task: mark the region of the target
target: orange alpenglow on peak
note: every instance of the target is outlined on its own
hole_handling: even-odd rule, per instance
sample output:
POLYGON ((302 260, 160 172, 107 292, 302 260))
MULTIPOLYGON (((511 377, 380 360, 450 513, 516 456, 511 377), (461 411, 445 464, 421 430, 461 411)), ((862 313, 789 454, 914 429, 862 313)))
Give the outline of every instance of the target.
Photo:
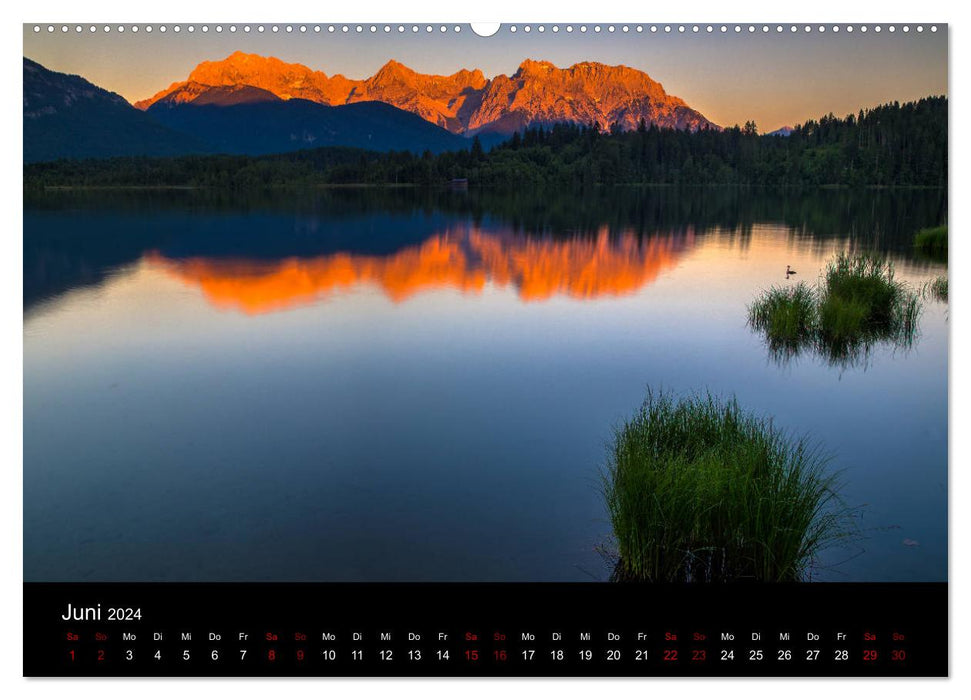
POLYGON ((525 59, 512 76, 500 75, 488 80, 479 69, 462 69, 450 75, 421 74, 392 59, 366 80, 353 80, 340 75, 330 76, 301 64, 237 51, 222 61, 206 61, 198 65, 183 82, 177 82, 148 99, 134 103, 139 109, 148 109, 160 101, 166 104, 197 103, 206 87, 249 86, 266 91, 283 100, 303 99, 331 106, 364 101, 381 101, 415 114, 454 133, 469 135, 480 132, 509 133, 533 125, 549 125, 559 122, 598 123, 603 129, 615 124, 626 130, 637 128, 642 120, 648 125, 680 129, 719 128, 679 98, 667 94, 661 84, 642 71, 622 65, 611 66, 595 62, 584 62, 562 69, 547 61, 525 59))
POLYGON ((265 90, 284 100, 298 98, 331 105, 342 90, 332 90, 332 81, 322 72, 313 70, 301 64, 284 62, 277 58, 244 53, 238 51, 221 61, 204 61, 193 70, 185 81, 174 84, 150 98, 133 104, 140 109, 146 109, 164 98, 171 102, 193 102, 198 96, 194 86, 207 86, 216 87, 245 85, 265 90))
POLYGON ((629 295, 654 281, 662 272, 675 266, 683 252, 692 246, 693 234, 660 236, 644 239, 629 233, 613 236, 603 229, 595 237, 577 237, 565 240, 489 234, 474 228, 464 232, 448 232, 431 237, 423 243, 384 257, 341 253, 311 258, 291 258, 277 261, 215 260, 204 258, 172 259, 156 253, 146 256, 146 263, 189 285, 200 288, 208 302, 217 308, 260 314, 302 306, 360 286, 378 287, 393 303, 400 303, 422 292, 451 288, 466 294, 478 294, 488 285, 514 288, 522 302, 538 302, 557 296, 585 299, 629 295))

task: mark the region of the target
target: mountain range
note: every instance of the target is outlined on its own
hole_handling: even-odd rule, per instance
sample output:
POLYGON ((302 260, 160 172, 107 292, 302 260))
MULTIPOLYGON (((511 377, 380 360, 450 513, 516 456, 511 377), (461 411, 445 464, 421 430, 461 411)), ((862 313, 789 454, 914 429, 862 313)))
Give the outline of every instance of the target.
POLYGON ((679 98, 667 94, 662 85, 643 72, 626 66, 584 62, 562 69, 546 61, 524 60, 512 76, 500 75, 488 80, 480 70, 462 70, 447 76, 421 74, 392 59, 367 80, 352 80, 338 74, 331 77, 297 63, 286 63, 276 58, 237 52, 223 60, 201 62, 184 81, 175 83, 148 99, 134 103, 136 108, 149 109, 160 102, 187 104, 209 99, 213 90, 256 88, 284 100, 299 99, 332 106, 368 101, 383 102, 412 113, 455 134, 468 135, 485 132, 508 134, 532 125, 547 125, 559 122, 597 123, 604 129, 617 122, 622 129, 635 129, 641 120, 664 127, 693 130, 714 124, 679 98))
POLYGON ((378 151, 401 150, 438 152, 468 148, 470 136, 479 135, 487 146, 529 126, 569 122, 634 129, 643 122, 673 129, 719 128, 644 73, 628 67, 586 62, 561 69, 548 62, 524 60, 512 76, 500 75, 488 80, 480 70, 462 70, 448 76, 420 74, 393 60, 368 79, 354 80, 269 57, 237 52, 223 60, 201 62, 187 78, 132 106, 121 96, 98 87, 79 76, 54 72, 25 57, 23 64, 24 162, 35 162, 59 159, 143 155, 163 156, 202 153, 261 155, 324 146, 346 146, 378 151))
POLYGON ((97 87, 81 77, 52 71, 24 57, 23 78, 24 162, 37 162, 68 158, 103 158, 117 156, 169 156, 202 153, 261 155, 325 146, 345 146, 377 151, 402 150, 438 152, 468 148, 468 140, 430 123, 416 115, 380 102, 365 102, 343 106, 329 106, 301 99, 286 100, 252 86, 224 86, 211 88, 191 102, 160 100, 148 110, 136 109, 119 95, 97 87))

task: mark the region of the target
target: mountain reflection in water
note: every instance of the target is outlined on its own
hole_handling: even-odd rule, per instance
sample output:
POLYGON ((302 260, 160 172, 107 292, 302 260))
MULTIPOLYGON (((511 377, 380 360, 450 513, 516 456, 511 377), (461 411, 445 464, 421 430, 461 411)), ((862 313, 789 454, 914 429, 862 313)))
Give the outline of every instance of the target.
POLYGON ((344 252, 307 258, 293 257, 276 261, 252 259, 223 259, 207 257, 170 258, 153 251, 144 257, 149 266, 159 268, 190 286, 198 286, 212 306, 256 315, 305 305, 356 286, 373 284, 393 302, 400 303, 419 293, 444 288, 456 289, 465 294, 478 294, 488 285, 514 288, 522 302, 542 301, 558 296, 585 299, 630 294, 653 282, 662 272, 673 267, 694 242, 694 232, 644 237, 629 233, 611 235, 604 226, 594 235, 568 238, 487 232, 473 226, 465 230, 452 229, 432 236, 419 245, 385 255, 366 255, 344 252))

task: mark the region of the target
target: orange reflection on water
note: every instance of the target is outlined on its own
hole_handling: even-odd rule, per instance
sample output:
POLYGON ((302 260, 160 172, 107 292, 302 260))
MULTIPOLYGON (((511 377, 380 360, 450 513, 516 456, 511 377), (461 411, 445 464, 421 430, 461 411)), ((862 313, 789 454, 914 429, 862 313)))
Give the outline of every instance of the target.
POLYGON ((479 293, 489 283, 499 287, 514 286, 523 302, 541 301, 559 295, 582 299, 630 294, 655 280, 662 271, 674 266, 682 253, 691 247, 694 234, 659 236, 643 239, 628 233, 612 236, 604 229, 592 236, 563 239, 517 235, 497 235, 474 229, 461 233, 448 232, 431 237, 422 244, 385 256, 340 253, 310 258, 291 258, 274 261, 200 258, 172 259, 155 252, 146 255, 147 264, 163 270, 186 284, 199 287, 209 302, 219 308, 240 310, 248 314, 260 314, 307 304, 359 285, 371 285, 381 289, 395 304, 424 291, 449 287, 467 293, 479 293))

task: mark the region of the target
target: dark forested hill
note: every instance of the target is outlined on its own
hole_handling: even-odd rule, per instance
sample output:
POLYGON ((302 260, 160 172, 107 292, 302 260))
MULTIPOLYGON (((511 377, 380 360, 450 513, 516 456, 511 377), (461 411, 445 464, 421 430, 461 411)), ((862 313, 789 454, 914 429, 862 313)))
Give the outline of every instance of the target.
POLYGON ((830 115, 795 127, 788 135, 759 135, 754 123, 726 129, 675 130, 644 126, 632 131, 603 132, 594 125, 559 124, 515 133, 511 139, 486 152, 476 140, 470 148, 439 154, 386 153, 342 148, 321 148, 261 157, 194 157, 170 159, 124 159, 39 165, 24 169, 27 185, 159 186, 164 185, 244 187, 296 184, 443 184, 455 178, 466 178, 470 185, 515 188, 537 185, 571 187, 604 184, 721 184, 802 187, 833 185, 856 186, 947 186, 948 99, 932 97, 909 103, 884 105, 841 118, 830 115))
POLYGON ((118 155, 173 155, 205 151, 205 146, 193 137, 174 132, 132 106, 119 95, 98 87, 80 77, 51 71, 31 60, 23 58, 23 81, 24 163, 65 158, 108 157, 118 155))
POLYGON ((328 146, 347 146, 377 151, 406 150, 440 152, 468 147, 469 141, 415 115, 387 104, 376 102, 364 102, 334 107, 299 99, 281 100, 266 92, 268 99, 250 98, 233 102, 211 102, 202 100, 172 105, 160 100, 147 111, 148 115, 170 128, 193 135, 211 146, 211 150, 220 153, 259 155, 328 146))

